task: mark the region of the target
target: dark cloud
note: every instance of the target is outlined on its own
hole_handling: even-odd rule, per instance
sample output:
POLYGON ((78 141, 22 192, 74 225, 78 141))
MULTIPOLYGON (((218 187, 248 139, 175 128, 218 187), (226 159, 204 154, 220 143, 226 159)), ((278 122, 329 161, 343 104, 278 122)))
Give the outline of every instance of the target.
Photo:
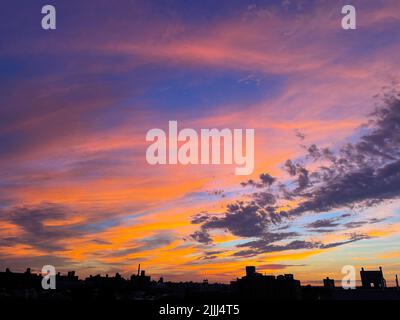
POLYGON ((261 181, 264 185, 269 186, 273 184, 276 180, 275 178, 270 175, 266 173, 264 173, 260 175, 260 179, 261 181))
POLYGON ((334 221, 337 219, 320 219, 306 225, 307 228, 312 229, 328 228, 332 228, 336 227, 340 225, 340 224, 334 221))
POLYGON ((369 236, 365 234, 352 234, 350 237, 350 239, 344 241, 321 245, 320 248, 324 249, 329 248, 335 247, 351 243, 362 240, 366 239, 370 239, 370 236, 369 236))
POLYGON ((388 218, 372 218, 371 220, 370 218, 368 222, 371 224, 379 223, 386 220, 388 218))
POLYGON ((218 190, 211 190, 207 192, 209 194, 207 195, 215 196, 219 196, 223 198, 225 197, 224 190, 220 189, 216 189, 218 190))
POLYGON ((261 253, 260 251, 251 249, 246 249, 248 250, 242 250, 234 253, 232 256, 237 257, 252 257, 257 255, 261 253))
MULTIPOLYGON (((295 177, 295 180, 292 182, 298 187, 291 192, 290 192, 286 190, 287 194, 286 198, 292 198, 292 197, 300 194, 302 190, 303 190, 311 185, 311 183, 309 175, 309 171, 300 163, 296 163, 289 159, 285 162, 284 166, 284 170, 292 177, 295 177)), ((281 185, 282 189, 283 185, 281 185)))
POLYGON ((199 231, 195 231, 192 235, 191 233, 191 238, 196 241, 200 243, 207 244, 211 243, 212 241, 211 237, 210 236, 206 230, 197 230, 199 231))
MULTIPOLYGON (((72 223, 64 224, 62 223, 78 213, 71 208, 60 204, 52 203, 44 203, 36 205, 26 205, 1 209, 0 212, 0 246, 13 246, 19 244, 28 245, 44 252, 63 251, 70 238, 77 238, 88 233, 95 233, 102 229, 107 228, 113 225, 110 221, 94 221, 86 220, 82 223, 70 224, 72 223), (22 232, 16 236, 5 236, 1 234, 1 221, 7 222, 16 225, 22 232), (48 221, 57 222, 53 224, 45 223, 48 221)), ((94 237, 91 242, 102 245, 111 244, 108 242, 94 237)))
MULTIPOLYGON (((347 144, 339 150, 337 156, 328 158, 330 165, 321 168, 314 172, 312 184, 318 186, 306 195, 306 200, 288 214, 300 214, 308 211, 319 212, 328 211, 335 208, 346 207, 367 207, 381 202, 385 200, 397 198, 400 194, 400 100, 393 98, 386 100, 386 106, 376 110, 367 128, 368 133, 361 136, 358 142, 353 144, 347 144)), ((315 145, 311 154, 314 158, 316 153, 321 154, 315 145)))
POLYGON ((344 227, 351 229, 353 228, 357 228, 362 226, 366 224, 368 224, 368 222, 366 221, 352 221, 350 222, 349 222, 345 224, 344 223, 344 227))
POLYGON ((284 245, 272 245, 268 244, 264 245, 261 241, 254 241, 238 246, 239 247, 251 247, 251 249, 242 250, 237 252, 232 255, 236 256, 254 256, 263 253, 267 253, 285 251, 290 250, 309 249, 322 247, 320 243, 304 241, 302 240, 296 240, 284 245))
POLYGON ((208 251, 204 252, 204 256, 201 257, 197 260, 213 260, 217 258, 218 258, 218 254, 220 254, 224 252, 225 251, 219 250, 215 250, 211 251, 208 251))
POLYGON ((337 231, 336 229, 323 229, 319 228, 321 229, 313 229, 307 230, 311 232, 323 234, 324 233, 331 233, 337 231))
POLYGON ((308 154, 312 159, 317 160, 322 157, 322 154, 318 147, 314 144, 307 148, 308 154))
POLYGON ((226 214, 222 218, 213 216, 202 225, 203 233, 210 229, 226 229, 236 236, 247 237, 253 237, 262 236, 266 231, 269 224, 275 221, 280 221, 281 217, 273 213, 274 209, 265 204, 272 200, 268 198, 270 197, 260 198, 264 205, 264 206, 259 205, 257 198, 251 203, 238 202, 233 204, 228 205, 226 214))
POLYGON ((217 255, 214 255, 210 256, 204 256, 199 259, 200 260, 213 260, 218 258, 218 257, 217 255))
POLYGON ((290 242, 286 244, 278 245, 269 244, 262 241, 252 241, 236 246, 239 247, 245 247, 249 249, 242 250, 234 253, 233 256, 247 256, 245 257, 254 256, 263 253, 268 253, 284 251, 290 250, 321 249, 326 249, 336 247, 343 245, 370 238, 368 235, 362 234, 351 234, 348 240, 326 244, 319 242, 313 242, 301 240, 297 240, 290 242))
POLYGON ((252 241, 239 245, 237 246, 240 247, 248 247, 259 248, 263 248, 272 243, 278 241, 295 237, 297 237, 299 234, 295 232, 289 232, 277 233, 269 232, 262 236, 262 238, 258 240, 252 241))
POLYGON ((224 252, 225 251, 221 251, 222 250, 218 251, 207 251, 203 253, 208 256, 211 255, 217 255, 224 252))
MULTIPOLYGON (((286 222, 308 212, 317 213, 343 208, 356 209, 363 209, 400 196, 400 104, 399 95, 393 93, 384 97, 383 104, 371 114, 369 122, 362 128, 361 135, 356 142, 346 144, 336 150, 321 148, 315 144, 305 148, 306 154, 299 160, 287 160, 283 166, 292 181, 277 181, 267 174, 261 176, 259 181, 250 180, 241 184, 245 186, 256 186, 259 190, 250 195, 250 200, 229 204, 223 215, 208 217, 203 216, 195 221, 201 224, 201 230, 193 237, 210 244, 212 240, 208 233, 211 229, 224 229, 237 236, 258 238, 258 240, 250 242, 250 249, 239 252, 235 255, 253 255, 259 252, 270 252, 280 250, 303 249, 312 247, 327 248, 365 239, 366 237, 357 237, 344 242, 324 245, 297 240, 285 245, 274 245, 263 240, 273 227, 282 222, 286 222), (281 209, 280 200, 294 200, 298 204, 286 210, 281 209), (307 169, 307 165, 310 161, 314 170, 307 169), (317 163, 322 163, 318 168, 317 163)), ((341 225, 340 219, 349 218, 351 214, 345 214, 334 220, 318 220, 306 226, 313 232, 332 232, 341 225)), ((361 226, 363 222, 346 222, 342 227, 349 228, 361 226)))
POLYGON ((288 224, 281 226, 276 229, 278 230, 285 230, 290 228, 290 225, 288 224))
POLYGON ((209 220, 210 217, 205 213, 199 213, 201 214, 197 214, 192 217, 191 223, 194 224, 199 224, 203 223, 208 220, 209 220))
POLYGON ((111 242, 99 239, 93 239, 92 242, 100 245, 108 245, 112 244, 111 242))
POLYGON ((386 218, 374 218, 370 219, 362 221, 352 221, 345 224, 343 226, 350 229, 353 228, 357 228, 367 224, 373 224, 381 222, 386 220, 386 218))
POLYGON ((10 209, 5 209, 1 210, 1 214, 2 220, 7 221, 16 225, 22 229, 23 233, 17 237, 0 237, 0 243, 3 245, 26 244, 45 251, 63 250, 63 246, 60 242, 61 240, 77 236, 73 231, 70 226, 54 225, 45 225, 45 220, 63 220, 67 218, 71 212, 65 207, 61 205, 50 203, 46 203, 34 206, 26 206, 14 207, 10 209))
POLYGON ((257 181, 257 182, 251 179, 246 182, 242 182, 241 185, 245 187, 246 186, 250 186, 258 188, 270 187, 276 180, 276 179, 267 173, 262 173, 259 177, 259 181, 257 181))
POLYGON ((289 159, 285 162, 284 167, 287 173, 291 176, 295 176, 297 171, 296 165, 292 162, 293 161, 289 159))

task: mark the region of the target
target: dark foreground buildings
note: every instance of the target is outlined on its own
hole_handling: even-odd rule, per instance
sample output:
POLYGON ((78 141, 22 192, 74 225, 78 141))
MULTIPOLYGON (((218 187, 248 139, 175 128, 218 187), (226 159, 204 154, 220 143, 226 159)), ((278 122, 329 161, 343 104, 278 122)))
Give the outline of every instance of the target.
POLYGON ((292 274, 276 275, 264 275, 256 271, 254 266, 246 266, 246 274, 227 285, 218 283, 209 284, 207 280, 200 283, 192 282, 167 282, 162 278, 156 282, 139 267, 137 273, 126 279, 118 273, 114 276, 104 275, 90 276, 81 281, 73 270, 64 275, 57 273, 56 278, 56 290, 42 290, 42 276, 31 272, 29 268, 24 273, 15 273, 8 269, 4 272, 0 272, 0 301, 16 300, 43 301, 159 301, 210 301, 214 303, 236 301, 298 300, 400 300, 400 288, 387 288, 382 269, 370 271, 361 270, 361 276, 362 286, 352 290, 345 290, 335 285, 335 281, 329 278, 323 279, 323 286, 301 286, 300 281, 295 279, 292 274))
POLYGON ((301 290, 300 281, 294 279, 293 275, 291 274, 280 275, 276 277, 272 275, 263 275, 256 272, 256 268, 253 266, 246 266, 246 276, 231 282, 231 286, 241 299, 251 300, 280 299, 278 300, 284 299, 297 300, 301 298, 301 290))
POLYGON ((380 266, 378 271, 374 270, 375 271, 365 271, 362 267, 360 273, 362 285, 363 288, 373 288, 382 289, 386 288, 386 281, 384 278, 382 268, 380 266))

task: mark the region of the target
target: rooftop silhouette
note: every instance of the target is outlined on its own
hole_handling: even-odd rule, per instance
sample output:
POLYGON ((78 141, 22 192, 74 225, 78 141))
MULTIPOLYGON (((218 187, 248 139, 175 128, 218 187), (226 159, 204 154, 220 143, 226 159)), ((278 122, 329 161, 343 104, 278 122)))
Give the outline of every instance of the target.
POLYGON ((74 271, 69 271, 65 276, 60 273, 55 274, 56 284, 56 289, 43 290, 42 285, 43 276, 32 272, 29 267, 23 273, 12 272, 8 267, 4 272, 0 272, 0 300, 44 300, 48 299, 71 300, 140 300, 202 300, 206 299, 214 301, 225 300, 326 300, 400 300, 400 292, 397 280, 396 287, 391 288, 387 287, 382 268, 372 271, 367 271, 362 268, 360 272, 362 285, 353 290, 345 290, 340 287, 335 286, 335 280, 328 277, 322 280, 323 286, 302 286, 300 281, 295 279, 294 274, 272 275, 264 275, 256 271, 256 266, 246 266, 245 275, 233 281, 229 284, 209 283, 207 279, 202 282, 178 282, 164 281, 164 277, 156 281, 146 274, 145 270, 141 270, 139 264, 137 273, 128 278, 124 278, 118 272, 113 276, 96 274, 80 280, 74 271))

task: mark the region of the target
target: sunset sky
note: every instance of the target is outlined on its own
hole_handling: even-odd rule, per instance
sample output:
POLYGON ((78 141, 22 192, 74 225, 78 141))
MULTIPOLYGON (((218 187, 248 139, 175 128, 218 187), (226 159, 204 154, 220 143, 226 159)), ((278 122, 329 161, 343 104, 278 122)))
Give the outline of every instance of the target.
POLYGON ((190 0, 173 1, 3 0, 0 14, 0 271, 8 267, 19 272, 29 266, 38 273, 45 264, 54 265, 59 272, 74 270, 81 276, 119 272, 125 276, 135 273, 138 262, 154 279, 163 276, 167 280, 190 280, 229 281, 243 274, 245 265, 254 265, 264 274, 292 273, 303 283, 320 284, 325 276, 340 280, 342 265, 375 269, 382 265, 388 285, 393 285, 395 273, 400 273, 400 177, 400 140, 400 104, 392 99, 400 89, 400 2, 396 0, 292 0, 288 1, 190 0), (252 176, 235 176, 234 165, 149 165, 146 161, 146 132, 153 128, 168 129, 168 120, 178 120, 178 128, 255 128, 255 170, 252 176), (357 30, 341 29, 341 7, 349 2, 357 8, 357 30), (41 30, 41 7, 46 4, 55 5, 57 12, 57 30, 41 30), (387 115, 370 115, 377 106, 391 109, 387 115), (324 172, 335 173, 335 179, 323 177, 324 172), (343 152, 349 142, 356 151, 343 152), (380 116, 385 119, 363 126, 380 116), (374 181, 382 175, 384 186, 374 181), (277 200, 266 204, 272 193, 277 200))

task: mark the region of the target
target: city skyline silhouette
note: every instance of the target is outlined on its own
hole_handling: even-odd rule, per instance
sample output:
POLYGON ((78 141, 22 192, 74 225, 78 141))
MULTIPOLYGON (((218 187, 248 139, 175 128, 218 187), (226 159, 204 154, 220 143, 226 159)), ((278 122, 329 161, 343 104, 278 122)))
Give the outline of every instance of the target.
POLYGON ((400 288, 397 280, 396 287, 388 287, 381 267, 377 270, 360 270, 362 284, 351 289, 341 288, 339 280, 339 286, 335 285, 335 280, 328 277, 322 280, 320 286, 301 285, 300 281, 295 279, 294 274, 285 274, 276 276, 262 274, 257 271, 255 266, 246 266, 245 275, 230 282, 230 284, 210 283, 205 279, 201 282, 171 282, 162 277, 155 281, 138 265, 137 273, 125 278, 118 273, 114 276, 97 274, 81 279, 74 271, 70 271, 66 274, 57 273, 54 277, 54 288, 43 287, 43 281, 52 281, 44 274, 36 274, 28 267, 24 273, 12 272, 8 267, 4 272, 0 272, 0 301, 37 301, 50 299, 64 301, 106 300, 111 301, 118 300, 135 301, 139 300, 158 301, 194 301, 199 300, 220 301, 224 299, 232 299, 240 301, 287 300, 304 300, 308 301, 327 300, 400 300, 400 288))

